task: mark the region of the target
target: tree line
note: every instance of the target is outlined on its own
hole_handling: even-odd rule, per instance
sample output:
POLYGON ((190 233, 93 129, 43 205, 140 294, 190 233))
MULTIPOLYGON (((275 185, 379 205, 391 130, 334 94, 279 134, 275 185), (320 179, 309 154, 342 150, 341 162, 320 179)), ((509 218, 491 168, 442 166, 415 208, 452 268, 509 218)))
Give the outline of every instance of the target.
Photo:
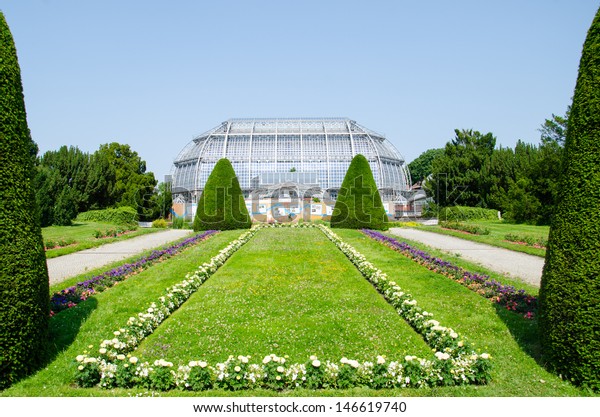
POLYGON ((496 147, 496 138, 491 132, 485 134, 471 130, 455 130, 455 136, 444 148, 427 150, 408 165, 414 181, 423 181, 423 187, 434 202, 433 208, 459 205, 465 206, 489 208, 501 211, 504 218, 518 223, 549 224, 558 199, 559 185, 558 179, 561 172, 569 111, 563 116, 552 115, 540 128, 540 144, 534 145, 519 141, 514 148, 496 147))
POLYGON ((70 225, 78 213, 90 210, 128 206, 137 210, 140 220, 151 220, 168 213, 171 201, 171 196, 164 183, 158 185, 153 173, 146 170, 146 162, 127 145, 114 142, 101 145, 98 150, 91 154, 82 151, 76 147, 63 146, 55 151, 48 151, 35 159, 34 187, 36 191, 36 200, 39 210, 41 226, 58 225, 70 225))

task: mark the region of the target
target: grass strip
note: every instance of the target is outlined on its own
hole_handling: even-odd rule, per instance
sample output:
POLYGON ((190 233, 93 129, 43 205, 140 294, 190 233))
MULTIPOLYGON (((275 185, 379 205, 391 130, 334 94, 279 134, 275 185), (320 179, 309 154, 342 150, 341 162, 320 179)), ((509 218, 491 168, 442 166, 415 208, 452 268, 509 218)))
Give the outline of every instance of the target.
POLYGON ((506 285, 496 280, 491 279, 489 275, 470 272, 461 267, 439 258, 435 257, 424 251, 413 247, 406 243, 373 230, 363 229, 364 234, 374 240, 400 253, 432 271, 436 272, 455 281, 488 299, 503 306, 508 310, 521 314, 528 319, 532 319, 537 312, 538 304, 538 299, 522 290, 517 290, 513 285, 506 285))
POLYGON ((78 368, 77 381, 80 386, 94 386, 99 383, 106 388, 140 385, 159 390, 167 390, 177 386, 182 389, 207 389, 215 386, 234 390, 252 387, 275 388, 294 388, 298 387, 317 388, 329 387, 344 388, 366 384, 374 388, 401 386, 421 387, 484 383, 489 379, 489 355, 476 353, 451 329, 441 326, 426 312, 416 306, 416 301, 402 291, 396 283, 388 281, 385 274, 370 264, 357 252, 324 226, 318 226, 373 284, 396 309, 425 339, 436 351, 435 360, 429 361, 408 355, 403 360, 387 362, 382 356, 377 357, 377 366, 372 361, 361 364, 357 361, 344 358, 338 363, 328 361, 324 365, 315 357, 310 357, 306 364, 287 364, 285 359, 273 354, 266 356, 260 364, 250 364, 247 356, 230 356, 228 360, 213 367, 204 361, 192 361, 173 370, 173 363, 162 359, 156 360, 152 366, 147 362, 139 364, 136 356, 125 356, 187 299, 234 252, 251 238, 250 232, 231 244, 207 265, 202 265, 196 273, 168 291, 167 295, 160 298, 159 303, 153 303, 146 312, 130 319, 125 327, 114 332, 115 338, 102 342, 98 357, 83 354, 77 356, 78 368))
POLYGON ((489 234, 484 235, 472 234, 456 230, 443 229, 440 225, 432 226, 419 226, 419 230, 424 230, 440 234, 447 235, 475 242, 482 243, 524 253, 541 257, 545 256, 545 249, 520 244, 506 240, 506 234, 526 234, 541 239, 548 239, 549 226, 539 226, 520 224, 513 224, 497 220, 495 221, 473 221, 463 223, 476 227, 481 227, 489 230, 489 234))
POLYGON ((97 232, 118 228, 119 226, 112 224, 91 222, 87 223, 77 222, 70 226, 51 226, 43 228, 42 232, 45 244, 50 246, 58 244, 62 247, 47 248, 45 252, 47 260, 53 258, 77 252, 83 250, 98 247, 106 244, 129 239, 143 235, 158 232, 164 229, 148 228, 139 228, 133 231, 129 231, 116 237, 96 238, 97 232))
POLYGON ((92 277, 91 278, 54 293, 50 299, 50 315, 52 316, 64 310, 74 307, 78 304, 88 299, 92 295, 100 293, 116 284, 160 261, 162 261, 175 255, 184 249, 201 241, 206 239, 218 231, 211 230, 196 235, 162 249, 154 250, 149 255, 144 255, 132 262, 128 262, 92 277))

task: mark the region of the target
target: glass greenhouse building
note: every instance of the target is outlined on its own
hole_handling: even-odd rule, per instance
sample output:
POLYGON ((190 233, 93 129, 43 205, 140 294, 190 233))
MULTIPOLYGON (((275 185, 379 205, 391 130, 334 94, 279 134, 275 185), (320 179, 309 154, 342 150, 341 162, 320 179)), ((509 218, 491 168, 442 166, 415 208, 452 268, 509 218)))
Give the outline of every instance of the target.
POLYGON ((366 128, 347 118, 288 118, 284 119, 230 119, 194 139, 184 147, 175 160, 172 172, 172 190, 174 201, 181 203, 196 203, 213 168, 220 158, 227 158, 232 164, 245 196, 249 197, 254 193, 269 194, 287 185, 294 190, 295 197, 322 196, 335 199, 352 158, 357 154, 363 154, 369 162, 377 185, 384 201, 397 201, 403 199, 403 195, 410 190, 410 177, 403 157, 392 144, 380 134, 366 128))

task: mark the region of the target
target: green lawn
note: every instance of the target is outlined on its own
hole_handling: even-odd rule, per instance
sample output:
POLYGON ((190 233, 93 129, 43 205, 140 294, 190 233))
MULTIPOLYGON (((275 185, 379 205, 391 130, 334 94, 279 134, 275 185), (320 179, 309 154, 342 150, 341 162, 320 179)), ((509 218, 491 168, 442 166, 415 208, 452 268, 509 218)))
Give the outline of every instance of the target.
POLYGON ((95 231, 99 230, 103 231, 118 228, 117 225, 107 223, 87 222, 75 222, 70 226, 51 226, 42 228, 42 234, 45 242, 50 241, 56 242, 61 240, 74 241, 75 243, 68 246, 46 250, 46 258, 52 258, 103 245, 109 243, 159 231, 165 229, 143 228, 138 228, 137 230, 128 232, 115 238, 103 238, 99 239, 95 237, 95 231))
POLYGON ((487 244, 512 250, 542 257, 545 257, 545 249, 536 248, 512 242, 506 241, 505 236, 508 234, 529 235, 538 238, 548 238, 549 226, 540 226, 521 224, 513 224, 498 220, 482 220, 480 221, 469 221, 464 223, 484 227, 490 230, 490 234, 486 235, 476 235, 454 230, 444 229, 439 226, 420 226, 419 229, 452 236, 464 239, 487 244))
MULTIPOLYGON (((270 229, 261 231, 241 249, 216 273, 136 351, 151 359, 165 355, 169 360, 210 359, 223 360, 227 354, 264 355, 270 353, 287 354, 300 361, 307 355, 315 354, 335 360, 336 355, 356 356, 358 360, 374 353, 425 355, 427 350, 419 336, 412 332, 335 247, 315 230, 291 229, 270 229)), ((375 390, 360 388, 349 390, 301 390, 282 392, 264 390, 232 392, 219 390, 204 392, 173 391, 159 394, 166 396, 270 396, 277 395, 310 396, 583 396, 590 393, 576 388, 547 372, 538 364, 537 323, 500 308, 464 287, 423 267, 356 231, 335 229, 338 234, 409 293, 443 325, 452 327, 477 348, 490 353, 493 358, 492 381, 488 385, 426 389, 375 390)), ((51 320, 52 349, 48 366, 0 394, 4 396, 125 396, 145 393, 145 389, 119 390, 84 389, 73 387, 72 380, 75 370, 74 357, 109 336, 132 316, 143 310, 167 288, 213 256, 230 241, 240 235, 240 230, 221 233, 171 259, 154 266, 73 308, 60 313, 51 320)))
POLYGON ((96 346, 129 318, 145 308, 165 292, 166 288, 182 280, 187 272, 195 270, 197 266, 213 257, 233 239, 240 235, 239 230, 220 233, 183 252, 176 257, 157 264, 138 274, 127 279, 109 290, 90 298, 76 307, 61 312, 50 320, 51 348, 48 354, 50 358, 46 367, 35 374, 1 393, 5 396, 109 396, 109 392, 96 389, 79 389, 72 386, 74 368, 73 358, 92 345, 96 346))
POLYGON ((186 364, 191 360, 206 360, 212 363, 226 360, 229 355, 251 355, 258 363, 267 354, 288 355, 291 363, 304 363, 312 355, 336 361, 343 357, 361 360, 374 360, 378 354, 392 358, 402 358, 407 354, 431 358, 431 350, 418 335, 371 286, 341 252, 318 229, 262 229, 252 240, 229 259, 226 266, 217 271, 200 289, 151 336, 144 341, 136 353, 144 362, 164 358, 177 363, 186 364))

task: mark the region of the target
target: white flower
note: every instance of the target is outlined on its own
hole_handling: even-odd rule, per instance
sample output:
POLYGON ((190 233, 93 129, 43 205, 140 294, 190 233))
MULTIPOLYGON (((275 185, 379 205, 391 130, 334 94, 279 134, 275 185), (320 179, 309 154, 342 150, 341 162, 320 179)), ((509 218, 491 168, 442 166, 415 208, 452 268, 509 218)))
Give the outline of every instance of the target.
POLYGON ((459 336, 458 335, 456 332, 452 331, 450 333, 450 337, 454 339, 455 339, 459 336))
POLYGON ((266 364, 270 362, 271 361, 271 357, 270 356, 266 356, 263 360, 263 362, 262 360, 263 364, 266 364))
POLYGON ((198 365, 198 362, 196 361, 190 361, 188 365, 190 367, 194 367, 198 365))
POLYGON ((405 357, 405 361, 410 362, 414 359, 416 359, 416 357, 408 355, 406 356, 405 357))
POLYGON ((319 360, 315 359, 312 362, 313 367, 317 367, 316 368, 320 367, 321 363, 319 360))
POLYGON ((121 354, 118 354, 117 357, 118 360, 125 360, 125 355, 121 354))
POLYGON ((448 360, 450 357, 451 356, 447 353, 439 352, 439 351, 435 353, 435 355, 438 359, 439 360, 448 360))
POLYGON ((313 361, 317 360, 317 356, 313 355, 311 355, 309 359, 312 361, 313 361))
POLYGON ((343 364, 348 362, 348 359, 345 357, 344 357, 340 360, 341 364, 342 362, 343 364))
POLYGON ((487 359, 486 360, 490 358, 490 355, 486 353, 483 353, 479 356, 483 359, 487 359))
POLYGON ((205 368, 208 365, 207 362, 203 361, 201 361, 200 363, 199 361, 199 365, 201 368, 205 368))
POLYGON ((84 366, 83 365, 79 365, 78 368, 78 370, 82 371, 84 368, 84 366))
POLYGON ((138 358, 133 356, 133 358, 132 356, 129 360, 129 362, 132 364, 136 364, 138 362, 138 358))
POLYGON ((76 358, 76 359, 78 362, 82 362, 83 361, 85 357, 82 355, 78 355, 76 358))
POLYGON ((122 333, 120 331, 116 331, 112 333, 116 336, 118 336, 122 333))
POLYGON ((384 364, 385 362, 385 358, 382 356, 377 356, 377 363, 380 364, 384 364))
POLYGON ((101 354, 105 354, 107 353, 107 349, 103 348, 101 348, 100 350, 99 348, 99 353, 101 354))
POLYGON ((276 380, 279 380, 277 381, 281 380, 281 376, 277 375, 276 378, 276 380))
POLYGON ((236 366, 234 369, 235 372, 239 372, 241 371, 241 367, 240 366, 236 366))
POLYGON ((277 372, 282 373, 283 373, 285 369, 284 368, 283 366, 279 366, 278 368, 277 366, 277 372))

